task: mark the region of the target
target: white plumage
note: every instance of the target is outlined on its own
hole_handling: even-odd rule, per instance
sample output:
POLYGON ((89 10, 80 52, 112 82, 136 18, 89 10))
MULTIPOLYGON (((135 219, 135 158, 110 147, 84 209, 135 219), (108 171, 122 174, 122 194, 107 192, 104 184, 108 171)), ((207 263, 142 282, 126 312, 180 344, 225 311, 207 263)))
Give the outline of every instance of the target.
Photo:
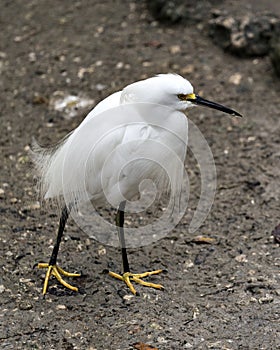
POLYGON ((134 83, 104 99, 91 111, 81 124, 56 147, 52 150, 35 150, 35 160, 41 176, 42 193, 45 198, 63 198, 67 205, 88 200, 101 204, 106 198, 115 208, 124 200, 131 200, 139 191, 139 185, 145 179, 151 179, 157 186, 159 190, 166 190, 169 182, 173 200, 178 197, 180 193, 187 142, 188 125, 186 116, 182 111, 193 104, 189 101, 178 99, 178 94, 187 95, 193 94, 193 88, 190 83, 179 75, 169 74, 164 74, 134 83))

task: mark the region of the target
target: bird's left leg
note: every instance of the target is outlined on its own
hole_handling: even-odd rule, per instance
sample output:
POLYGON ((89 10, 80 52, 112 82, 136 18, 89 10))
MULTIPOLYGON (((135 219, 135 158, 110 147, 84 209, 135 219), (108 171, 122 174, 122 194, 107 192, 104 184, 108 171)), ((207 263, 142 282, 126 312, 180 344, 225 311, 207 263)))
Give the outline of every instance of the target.
POLYGON ((81 274, 67 272, 60 267, 56 264, 59 248, 63 234, 66 223, 69 216, 69 211, 65 204, 65 206, 62 211, 60 219, 57 237, 52 253, 49 263, 39 263, 37 268, 47 268, 47 272, 45 278, 43 289, 43 295, 45 295, 47 291, 49 280, 51 275, 55 276, 59 282, 67 288, 74 291, 78 291, 78 288, 71 285, 64 280, 61 275, 68 277, 77 277, 81 274))
POLYGON ((124 281, 134 295, 138 294, 137 293, 134 287, 131 282, 132 281, 139 284, 149 287, 159 289, 165 289, 162 285, 143 281, 142 278, 156 274, 162 273, 162 270, 158 270, 146 272, 138 274, 131 273, 130 271, 126 248, 124 233, 124 217, 125 201, 121 202, 117 212, 116 219, 116 223, 118 231, 119 239, 121 247, 123 267, 123 273, 122 275, 109 271, 109 275, 120 280, 124 281))

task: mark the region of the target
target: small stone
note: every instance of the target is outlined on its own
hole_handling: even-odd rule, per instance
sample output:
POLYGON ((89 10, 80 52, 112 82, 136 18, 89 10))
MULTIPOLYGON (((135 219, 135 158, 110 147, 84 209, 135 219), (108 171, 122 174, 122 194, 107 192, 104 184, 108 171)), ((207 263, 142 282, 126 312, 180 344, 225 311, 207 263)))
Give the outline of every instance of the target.
POLYGON ((38 201, 34 203, 29 206, 30 209, 33 210, 37 210, 41 208, 41 206, 39 202, 38 201))
POLYGON ((197 319, 197 318, 200 314, 199 308, 197 307, 196 306, 193 310, 193 318, 194 320, 197 319))
POLYGON ((159 48, 163 45, 162 44, 160 41, 156 40, 152 40, 150 41, 145 43, 144 45, 147 47, 159 48))
POLYGON ((72 336, 71 332, 67 329, 65 329, 64 334, 66 338, 71 338, 72 336))
POLYGON ((157 338, 157 340, 158 342, 163 344, 169 342, 163 337, 161 336, 157 338))
POLYGON ((273 296, 269 295, 271 294, 266 294, 265 296, 260 298, 258 301, 260 304, 264 304, 273 302, 274 299, 273 296))
POLYGON ((236 255, 235 260, 238 262, 240 262, 244 263, 248 262, 247 258, 245 254, 241 254, 237 256, 236 255))
POLYGON ((8 56, 7 55, 5 52, 1 51, 0 52, 0 59, 4 59, 8 56))
POLYGON ((31 279, 27 278, 21 278, 19 279, 20 283, 27 283, 33 281, 31 279))
POLYGON ((118 62, 116 65, 117 70, 118 69, 122 69, 124 67, 124 63, 122 62, 118 62))
POLYGON ((106 255, 106 248, 103 246, 99 246, 98 249, 98 255, 101 256, 106 255))
POLYGON ((5 288, 3 284, 1 284, 0 287, 0 294, 4 292, 5 290, 5 288))
POLYGON ((81 57, 77 56, 75 58, 74 56, 73 62, 76 63, 80 63, 81 61, 81 57))
POLYGON ((59 310, 65 310, 66 308, 66 306, 62 304, 60 304, 56 306, 56 309, 59 310))
POLYGON ((181 52, 181 47, 178 45, 174 45, 170 46, 169 50, 171 54, 176 54, 181 52))
POLYGON ((41 95, 37 93, 35 93, 33 98, 32 103, 33 105, 48 104, 48 99, 44 96, 41 95))
POLYGON ((186 260, 184 264, 185 269, 186 268, 190 268, 194 266, 194 265, 193 261, 189 259, 190 260, 186 260))
POLYGON ((104 84, 99 84, 101 83, 97 84, 96 85, 95 87, 97 91, 103 91, 107 86, 104 84))
POLYGON ((142 64, 143 67, 148 67, 152 66, 152 62, 146 61, 145 60, 142 64))
POLYGON ((231 75, 229 79, 229 82, 235 85, 239 85, 241 81, 242 77, 243 76, 239 73, 234 73, 236 74, 231 75))
POLYGON ((87 68, 81 67, 78 72, 78 75, 77 73, 78 78, 82 79, 83 78, 85 73, 93 74, 91 73, 93 73, 95 69, 93 65, 91 65, 91 66, 87 68))
POLYGON ((181 69, 181 73, 184 74, 189 74, 194 72, 194 65, 190 64, 187 65, 181 69))
POLYGON ((39 202, 35 202, 35 203, 29 205, 22 208, 22 211, 25 212, 30 211, 37 210, 41 208, 41 206, 39 202))
POLYGON ((30 52, 28 55, 29 61, 33 63, 34 62, 37 60, 36 53, 34 52, 30 52))
POLYGON ((193 242, 197 244, 211 244, 215 243, 215 239, 213 238, 200 235, 197 236, 192 239, 192 243, 193 242))
POLYGON ((19 308, 21 310, 25 310, 23 311, 28 310, 29 310, 33 308, 33 305, 28 301, 22 301, 21 303, 20 301, 19 308))
POLYGON ((158 323, 154 322, 150 324, 150 327, 156 330, 161 330, 162 328, 158 323))

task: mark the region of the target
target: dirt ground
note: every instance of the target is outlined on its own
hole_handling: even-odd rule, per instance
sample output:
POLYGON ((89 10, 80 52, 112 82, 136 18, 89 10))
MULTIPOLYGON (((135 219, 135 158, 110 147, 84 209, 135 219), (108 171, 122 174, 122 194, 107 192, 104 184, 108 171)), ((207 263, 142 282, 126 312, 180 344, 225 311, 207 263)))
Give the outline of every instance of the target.
MULTIPOLYGON (((280 82, 275 76, 268 57, 243 59, 226 54, 208 38, 205 22, 169 26, 157 23, 146 8, 145 2, 122 0, 89 1, 1 0, 0 30, 1 158, 0 195, 1 199, 0 266, 0 349, 111 349, 115 350, 146 349, 143 344, 159 349, 280 349, 280 305, 279 246, 270 232, 280 223, 279 208, 280 82), (137 286, 140 296, 131 297, 125 285, 111 278, 102 271, 109 268, 117 271, 121 269, 120 251, 90 239, 70 220, 59 253, 59 264, 70 271, 82 271, 83 277, 70 281, 80 288, 80 293, 69 292, 52 279, 46 299, 41 294, 45 272, 32 267, 39 261, 48 261, 56 234, 58 218, 56 211, 38 203, 28 151, 33 136, 43 145, 52 145, 80 123, 90 108, 79 112, 76 117, 66 118, 64 113, 51 109, 47 103, 56 90, 69 94, 83 94, 97 102, 113 92, 136 80, 164 72, 175 72, 186 76, 204 97, 232 107, 244 115, 243 119, 232 118, 210 110, 196 108, 188 116, 200 129, 211 147, 216 164, 218 186, 214 203, 209 216, 197 232, 190 234, 188 228, 191 216, 197 206, 200 190, 199 170, 190 154, 186 163, 190 179, 191 195, 188 212, 169 236, 146 247, 128 251, 132 270, 136 272, 159 268, 167 269, 166 273, 150 279, 165 286, 164 292, 137 286), (198 235, 213 238, 213 244, 197 244, 192 239, 198 235)), ((280 3, 275 1, 238 1, 215 1, 215 8, 226 9, 234 14, 259 13, 269 10, 280 16, 280 3)))

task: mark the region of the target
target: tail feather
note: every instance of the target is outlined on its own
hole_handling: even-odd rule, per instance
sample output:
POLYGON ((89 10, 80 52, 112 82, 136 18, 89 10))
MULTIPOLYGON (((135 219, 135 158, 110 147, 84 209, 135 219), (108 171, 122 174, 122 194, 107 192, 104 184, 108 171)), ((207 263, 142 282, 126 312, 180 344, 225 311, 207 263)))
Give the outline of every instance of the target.
MULTIPOLYGON (((32 161, 33 161, 37 179, 37 187, 41 200, 47 198, 47 194, 49 190, 52 185, 53 177, 50 176, 51 171, 50 170, 55 159, 57 154, 70 135, 69 133, 68 135, 55 145, 51 147, 43 147, 33 138, 30 151, 30 156, 32 161)), ((58 197, 60 193, 56 193, 58 194, 53 197, 58 197)))

